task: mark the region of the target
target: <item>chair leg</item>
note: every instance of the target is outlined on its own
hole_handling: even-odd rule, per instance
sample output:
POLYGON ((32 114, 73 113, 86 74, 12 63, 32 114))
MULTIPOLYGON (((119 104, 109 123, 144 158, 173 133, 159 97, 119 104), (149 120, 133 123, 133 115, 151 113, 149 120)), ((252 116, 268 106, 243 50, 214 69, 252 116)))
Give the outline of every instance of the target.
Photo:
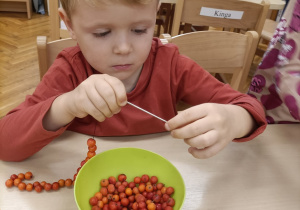
POLYGON ((32 2, 33 1, 29 0, 27 1, 26 2, 27 13, 28 19, 31 19, 32 15, 32 2))

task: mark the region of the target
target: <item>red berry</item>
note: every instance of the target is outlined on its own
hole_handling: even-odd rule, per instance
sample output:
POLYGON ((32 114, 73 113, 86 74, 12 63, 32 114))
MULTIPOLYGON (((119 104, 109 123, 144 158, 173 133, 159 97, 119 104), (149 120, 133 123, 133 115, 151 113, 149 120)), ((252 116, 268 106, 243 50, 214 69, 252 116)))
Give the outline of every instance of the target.
POLYGON ((14 185, 14 181, 12 179, 8 179, 8 181, 7 179, 5 183, 6 187, 8 187, 9 188, 13 186, 14 185))
POLYGON ((39 193, 42 191, 42 186, 40 185, 38 185, 34 187, 35 191, 39 193))
POLYGON ((14 180, 13 181, 17 178, 19 177, 15 174, 12 174, 10 177, 10 179, 14 180))
POLYGON ((32 172, 26 172, 25 174, 25 178, 26 180, 30 180, 31 179, 33 175, 32 172))
POLYGON ((88 148, 89 147, 91 147, 95 145, 96 143, 96 142, 93 138, 89 138, 87 141, 88 148))

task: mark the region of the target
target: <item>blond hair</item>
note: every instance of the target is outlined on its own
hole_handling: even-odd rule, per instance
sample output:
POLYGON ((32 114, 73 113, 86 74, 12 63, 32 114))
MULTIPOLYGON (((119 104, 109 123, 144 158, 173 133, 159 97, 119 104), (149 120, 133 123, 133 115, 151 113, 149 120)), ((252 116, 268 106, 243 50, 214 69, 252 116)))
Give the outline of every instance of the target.
POLYGON ((101 5, 102 4, 120 3, 125 4, 147 4, 152 2, 155 1, 159 2, 159 0, 60 0, 62 7, 65 11, 69 19, 70 18, 71 20, 71 15, 74 10, 76 6, 79 1, 83 1, 93 7, 96 7, 101 5))

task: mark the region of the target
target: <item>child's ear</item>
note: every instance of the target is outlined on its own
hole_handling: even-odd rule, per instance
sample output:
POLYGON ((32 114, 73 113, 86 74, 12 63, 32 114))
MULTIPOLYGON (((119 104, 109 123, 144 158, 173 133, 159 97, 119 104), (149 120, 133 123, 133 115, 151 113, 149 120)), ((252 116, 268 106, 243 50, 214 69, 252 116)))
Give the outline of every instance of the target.
POLYGON ((67 15, 64 9, 60 8, 58 10, 60 18, 63 20, 69 32, 71 38, 75 40, 76 40, 76 35, 73 29, 72 23, 71 21, 67 15))

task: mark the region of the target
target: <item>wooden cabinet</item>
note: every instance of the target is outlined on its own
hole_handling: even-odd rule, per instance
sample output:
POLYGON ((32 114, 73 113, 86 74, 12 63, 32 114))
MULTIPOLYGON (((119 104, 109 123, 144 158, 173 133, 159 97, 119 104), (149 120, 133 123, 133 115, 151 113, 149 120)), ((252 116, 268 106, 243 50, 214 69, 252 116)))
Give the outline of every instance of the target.
POLYGON ((0 0, 0 11, 4 11, 21 12, 27 12, 27 15, 28 19, 31 19, 32 13, 32 0, 0 0))

